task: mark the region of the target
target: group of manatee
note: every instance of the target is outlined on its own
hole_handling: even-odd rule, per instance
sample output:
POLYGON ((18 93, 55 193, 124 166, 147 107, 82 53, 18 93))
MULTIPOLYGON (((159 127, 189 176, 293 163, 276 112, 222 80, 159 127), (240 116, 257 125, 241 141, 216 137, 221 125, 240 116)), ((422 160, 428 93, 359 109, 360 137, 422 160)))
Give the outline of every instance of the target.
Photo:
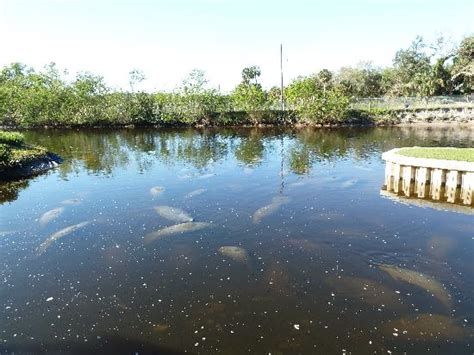
MULTIPOLYGON (((380 264, 377 268, 384 272, 397 282, 409 284, 425 291, 445 306, 448 311, 452 310, 453 300, 451 295, 443 285, 431 276, 415 271, 398 267, 394 265, 380 264)), ((213 226, 208 222, 196 222, 190 214, 180 208, 163 205, 159 205, 154 208, 157 214, 175 224, 160 229, 149 233, 144 236, 144 243, 148 244, 165 237, 172 235, 201 230, 213 226)), ((426 315, 422 314, 416 317, 404 318, 390 324, 394 329, 405 328, 413 330, 421 328, 432 329, 437 329, 437 324, 444 324, 443 330, 449 333, 447 328, 451 328, 452 338, 461 338, 470 333, 469 329, 460 325, 452 318, 441 315, 426 315)), ((340 293, 347 296, 361 296, 360 286, 365 284, 365 289, 371 288, 374 293, 374 302, 383 299, 389 303, 391 297, 389 292, 365 279, 347 278, 336 280, 329 280, 329 284, 340 293)), ((84 221, 56 231, 43 241, 37 249, 37 254, 41 255, 56 241, 90 224, 92 221, 84 221)), ((276 212, 280 207, 289 202, 289 198, 282 196, 277 196, 272 199, 270 203, 256 210, 252 217, 253 223, 258 224, 266 217, 276 212)), ((220 246, 217 251, 222 255, 242 264, 249 265, 250 258, 247 251, 240 246, 220 246)), ((79 203, 80 199, 71 199, 60 202, 63 205, 46 212, 38 218, 38 222, 41 226, 45 226, 60 216, 68 205, 74 205, 79 203)), ((165 191, 165 187, 157 186, 150 189, 150 194, 154 197, 158 197, 165 191)), ((205 192, 205 189, 199 189, 189 193, 184 197, 191 198, 205 192)), ((372 298, 365 296, 364 301, 371 303, 372 298)), ((421 338, 420 333, 417 338, 421 338)))

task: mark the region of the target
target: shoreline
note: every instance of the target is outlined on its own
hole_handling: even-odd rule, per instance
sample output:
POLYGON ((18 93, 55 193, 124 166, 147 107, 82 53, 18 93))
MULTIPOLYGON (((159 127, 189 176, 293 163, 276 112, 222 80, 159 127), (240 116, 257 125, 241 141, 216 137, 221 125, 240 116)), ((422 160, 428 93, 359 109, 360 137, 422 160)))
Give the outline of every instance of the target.
POLYGON ((9 130, 38 129, 78 129, 91 128, 95 129, 116 128, 123 128, 127 129, 136 128, 227 128, 281 127, 288 128, 333 128, 356 127, 381 127, 386 126, 390 127, 403 126, 448 126, 452 125, 469 126, 474 126, 474 107, 470 106, 460 107, 415 108, 409 109, 375 109, 371 110, 351 109, 346 117, 342 119, 327 120, 323 122, 312 122, 308 119, 303 117, 297 117, 294 111, 283 112, 273 110, 252 112, 254 111, 217 112, 191 123, 175 120, 167 122, 150 122, 142 121, 138 123, 122 122, 108 122, 104 125, 99 118, 95 123, 71 124, 39 124, 35 125, 9 124, 0 125, 0 129, 9 130), (228 120, 221 120, 225 116, 228 120))

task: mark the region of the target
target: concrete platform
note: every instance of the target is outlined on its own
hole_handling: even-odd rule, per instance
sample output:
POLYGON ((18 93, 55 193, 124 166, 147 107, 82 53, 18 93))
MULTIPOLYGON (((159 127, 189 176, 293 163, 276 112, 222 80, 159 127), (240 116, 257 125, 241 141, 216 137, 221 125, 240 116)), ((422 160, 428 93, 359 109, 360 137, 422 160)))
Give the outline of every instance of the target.
POLYGON ((404 156, 397 154, 401 148, 396 148, 382 154, 382 159, 386 161, 384 190, 408 197, 416 197, 424 199, 431 199, 435 201, 444 201, 448 203, 461 204, 468 206, 474 206, 474 163, 461 161, 418 158, 404 156))

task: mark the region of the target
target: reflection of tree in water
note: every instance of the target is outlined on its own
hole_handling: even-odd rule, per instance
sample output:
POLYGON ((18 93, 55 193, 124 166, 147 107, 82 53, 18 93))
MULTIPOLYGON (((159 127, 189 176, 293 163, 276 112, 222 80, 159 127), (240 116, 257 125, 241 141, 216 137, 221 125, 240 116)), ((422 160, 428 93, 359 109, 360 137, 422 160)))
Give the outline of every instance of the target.
POLYGON ((60 175, 66 179, 71 174, 77 174, 84 170, 90 174, 110 175, 117 168, 136 169, 140 172, 150 171, 156 163, 168 165, 187 164, 199 169, 203 169, 216 162, 224 160, 227 156, 232 155, 239 161, 250 166, 259 165, 264 159, 266 154, 281 154, 280 141, 284 136, 285 146, 284 158, 289 169, 295 174, 308 174, 317 162, 334 162, 341 159, 351 159, 366 161, 378 156, 373 154, 401 146, 426 145, 446 145, 467 146, 474 140, 474 130, 470 129, 461 130, 452 128, 391 127, 387 128, 304 129, 257 128, 155 129, 89 130, 50 130, 25 132, 27 141, 42 145, 62 156, 66 160, 59 168, 60 175))
POLYGON ((255 166, 260 164, 263 159, 265 151, 264 138, 261 130, 256 129, 252 129, 249 135, 245 137, 240 137, 240 141, 235 150, 235 155, 236 159, 242 162, 247 165, 251 166, 255 166))
POLYGON ((13 201, 17 199, 20 191, 28 187, 29 185, 29 180, 25 179, 24 180, 4 182, 0 181, 0 204, 13 201))

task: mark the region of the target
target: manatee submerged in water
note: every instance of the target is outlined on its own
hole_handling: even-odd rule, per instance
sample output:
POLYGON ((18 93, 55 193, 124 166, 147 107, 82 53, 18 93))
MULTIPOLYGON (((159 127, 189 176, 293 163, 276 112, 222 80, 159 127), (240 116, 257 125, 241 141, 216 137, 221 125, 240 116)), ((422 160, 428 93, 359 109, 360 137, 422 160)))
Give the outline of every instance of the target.
POLYGON ((61 204, 66 205, 78 205, 81 201, 80 199, 76 198, 71 198, 73 199, 68 199, 61 202, 61 204))
POLYGON ((327 283, 335 290, 337 296, 341 295, 341 296, 355 299, 374 306, 380 307, 385 306, 392 310, 396 310, 401 311, 407 308, 403 303, 399 295, 393 290, 373 280, 363 278, 347 276, 341 277, 332 277, 327 279, 327 283))
POLYGON ((161 229, 147 234, 144 238, 145 243, 149 243, 153 241, 157 240, 170 235, 178 234, 195 231, 207 228, 211 225, 209 223, 199 222, 186 222, 166 227, 161 229))
POLYGON ((184 197, 188 198, 191 198, 201 194, 205 192, 207 190, 205 189, 199 189, 195 190, 189 193, 184 197))
POLYGON ((258 209, 253 215, 252 219, 255 224, 256 224, 260 223, 262 219, 274 213, 283 205, 289 202, 289 198, 284 196, 278 196, 273 198, 271 203, 258 209))
POLYGON ((383 264, 378 266, 380 270, 386 272, 394 279, 398 281, 403 281, 421 288, 432 294, 436 298, 449 309, 451 308, 452 304, 452 300, 451 296, 441 283, 437 281, 433 278, 429 276, 413 270, 405 269, 392 265, 387 265, 383 264))
POLYGON ((64 207, 58 207, 46 212, 39 218, 39 222, 42 226, 46 225, 50 222, 58 217, 63 213, 64 209, 64 207))
POLYGON ((39 246, 37 250, 37 254, 40 255, 44 253, 54 242, 74 232, 79 229, 84 227, 91 223, 89 222, 91 221, 86 221, 84 222, 69 226, 56 232, 51 235, 39 246))
POLYGON ((223 246, 218 249, 219 253, 241 263, 248 264, 249 260, 249 258, 248 254, 246 250, 240 247, 234 246, 223 246))
POLYGON ((162 217, 175 222, 192 222, 193 218, 188 214, 184 211, 178 208, 167 206, 156 206, 155 209, 158 214, 162 217))
POLYGON ((436 342, 445 341, 457 341, 473 337, 473 330, 469 327, 465 327, 452 317, 435 314, 418 314, 420 315, 409 316, 393 321, 384 322, 383 328, 383 332, 388 336, 392 335, 404 339, 408 339, 412 341, 432 341, 436 342))
POLYGON ((157 197, 161 195, 164 192, 165 188, 161 186, 155 186, 150 189, 150 193, 153 197, 157 197))

